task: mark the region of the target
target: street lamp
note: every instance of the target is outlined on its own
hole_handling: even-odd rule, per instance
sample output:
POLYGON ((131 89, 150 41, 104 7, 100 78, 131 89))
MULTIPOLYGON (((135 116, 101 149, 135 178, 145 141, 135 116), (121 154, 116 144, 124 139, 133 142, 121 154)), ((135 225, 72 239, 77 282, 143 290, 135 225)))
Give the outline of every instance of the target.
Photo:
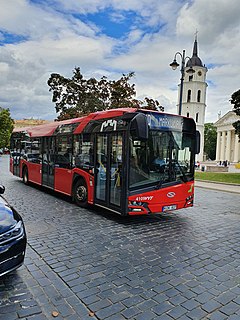
MULTIPOLYGON (((181 58, 181 66, 180 73, 181 71, 180 85, 179 102, 179 115, 181 115, 182 109, 182 103, 183 89, 184 73, 186 60, 189 59, 191 63, 191 58, 187 56, 186 58, 185 55, 185 50, 183 50, 183 53, 177 52, 174 57, 173 61, 170 65, 174 71, 175 70, 177 69, 179 65, 176 59, 178 54, 181 58)), ((185 71, 190 75, 194 75, 192 74, 195 73, 195 70, 192 68, 191 64, 188 70, 185 71)))

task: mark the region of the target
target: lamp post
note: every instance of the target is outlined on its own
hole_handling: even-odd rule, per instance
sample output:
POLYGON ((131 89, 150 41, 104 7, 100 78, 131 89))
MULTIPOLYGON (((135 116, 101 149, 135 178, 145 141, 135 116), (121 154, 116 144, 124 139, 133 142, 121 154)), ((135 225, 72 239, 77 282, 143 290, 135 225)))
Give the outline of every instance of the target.
MULTIPOLYGON (((175 55, 173 61, 170 65, 174 71, 175 70, 177 69, 179 65, 176 59, 178 55, 181 57, 181 67, 180 71, 181 73, 180 84, 179 103, 179 110, 178 114, 181 115, 182 109, 182 103, 183 89, 184 73, 186 60, 189 59, 191 63, 191 58, 187 56, 186 58, 185 55, 185 51, 184 49, 182 53, 179 52, 175 53, 175 55)), ((191 75, 196 72, 195 71, 192 67, 191 64, 188 70, 185 72, 189 74, 190 75, 191 75)))

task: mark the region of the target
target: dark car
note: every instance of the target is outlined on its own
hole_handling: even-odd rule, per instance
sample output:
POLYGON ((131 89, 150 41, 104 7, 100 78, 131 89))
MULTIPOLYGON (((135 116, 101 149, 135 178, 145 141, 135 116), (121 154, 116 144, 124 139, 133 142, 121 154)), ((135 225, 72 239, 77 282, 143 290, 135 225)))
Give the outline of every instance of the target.
MULTIPOLYGON (((0 277, 16 269, 22 265, 24 260, 25 253, 26 247, 26 241, 27 243, 25 228, 21 217, 14 208, 13 209, 1 195, 0 198, 0 277)), ((2 195, 5 190, 4 186, 0 185, 0 194, 2 195)))

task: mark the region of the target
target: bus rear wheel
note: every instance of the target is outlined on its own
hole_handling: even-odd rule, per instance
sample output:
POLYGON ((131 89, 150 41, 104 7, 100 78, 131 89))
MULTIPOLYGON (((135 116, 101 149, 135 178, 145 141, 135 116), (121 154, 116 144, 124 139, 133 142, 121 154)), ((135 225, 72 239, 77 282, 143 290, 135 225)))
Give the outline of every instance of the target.
POLYGON ((28 180, 28 169, 25 167, 23 170, 23 176, 22 174, 23 183, 26 185, 28 185, 29 181, 28 180))
POLYGON ((77 205, 84 208, 88 207, 88 192, 86 183, 83 179, 79 179, 76 183, 76 184, 74 188, 74 199, 77 205))

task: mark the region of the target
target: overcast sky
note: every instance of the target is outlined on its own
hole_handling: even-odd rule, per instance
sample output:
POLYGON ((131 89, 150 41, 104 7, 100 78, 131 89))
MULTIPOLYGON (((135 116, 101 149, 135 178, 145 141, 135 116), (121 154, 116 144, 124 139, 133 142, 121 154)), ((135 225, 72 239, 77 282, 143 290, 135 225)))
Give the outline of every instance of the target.
POLYGON ((207 76, 208 87, 207 94, 206 122, 216 122, 219 111, 223 115, 233 108, 229 101, 231 94, 240 88, 240 18, 240 9, 239 0, 83 0, 0 0, 0 106, 10 109, 12 118, 16 119, 31 118, 31 117, 50 120, 56 118, 55 106, 51 101, 52 96, 47 83, 51 73, 59 73, 66 77, 71 77, 74 67, 79 66, 85 78, 106 76, 110 79, 119 79, 123 73, 135 72, 134 84, 136 84, 137 98, 148 96, 159 100, 167 112, 176 113, 177 93, 180 76, 180 70, 173 71, 169 66, 176 52, 185 49, 187 55, 191 56, 195 34, 198 29, 198 55, 208 69, 207 76))

